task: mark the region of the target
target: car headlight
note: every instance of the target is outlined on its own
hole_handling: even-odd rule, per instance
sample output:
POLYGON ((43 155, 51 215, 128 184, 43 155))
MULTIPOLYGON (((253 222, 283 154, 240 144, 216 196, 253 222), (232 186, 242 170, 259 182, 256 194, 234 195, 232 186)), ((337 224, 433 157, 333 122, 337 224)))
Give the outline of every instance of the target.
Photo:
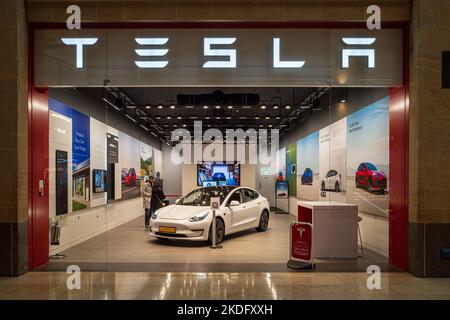
POLYGON ((188 219, 189 222, 196 222, 204 220, 208 215, 209 213, 209 211, 204 211, 206 212, 202 212, 193 216, 188 219))
POLYGON ((159 212, 159 210, 157 210, 152 214, 151 218, 153 219, 157 219, 159 212))

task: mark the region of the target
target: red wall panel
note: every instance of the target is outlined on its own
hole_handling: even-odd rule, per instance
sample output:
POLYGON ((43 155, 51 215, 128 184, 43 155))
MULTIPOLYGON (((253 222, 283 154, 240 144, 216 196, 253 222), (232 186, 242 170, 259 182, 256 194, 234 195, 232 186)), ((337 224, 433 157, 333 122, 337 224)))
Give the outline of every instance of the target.
POLYGON ((28 169, 29 173, 28 192, 28 258, 29 270, 32 270, 41 265, 48 263, 49 251, 49 196, 48 179, 49 129, 48 106, 48 90, 35 88, 34 83, 34 40, 33 31, 30 27, 29 31, 28 54, 28 79, 29 83, 28 106, 28 169), (42 193, 39 192, 39 181, 44 180, 45 185, 42 193))
POLYGON ((408 270, 408 223, 409 219, 408 212, 408 177, 409 123, 408 102, 407 87, 390 88, 390 156, 389 199, 389 262, 393 265, 398 267, 404 270, 408 270))

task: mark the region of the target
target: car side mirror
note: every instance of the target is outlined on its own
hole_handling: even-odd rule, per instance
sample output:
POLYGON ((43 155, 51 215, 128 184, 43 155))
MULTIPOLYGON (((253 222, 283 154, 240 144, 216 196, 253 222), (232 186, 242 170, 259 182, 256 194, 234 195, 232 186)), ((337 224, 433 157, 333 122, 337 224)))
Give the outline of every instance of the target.
POLYGON ((234 200, 230 202, 230 207, 239 206, 240 204, 238 201, 234 200))

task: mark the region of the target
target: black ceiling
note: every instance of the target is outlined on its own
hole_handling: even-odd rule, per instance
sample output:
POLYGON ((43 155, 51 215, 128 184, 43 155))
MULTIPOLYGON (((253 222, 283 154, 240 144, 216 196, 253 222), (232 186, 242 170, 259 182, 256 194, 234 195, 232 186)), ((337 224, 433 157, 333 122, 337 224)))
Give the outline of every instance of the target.
POLYGON ((226 129, 278 129, 282 135, 289 131, 298 124, 299 120, 315 110, 320 110, 320 103, 328 94, 328 88, 111 88, 104 88, 102 94, 104 102, 112 112, 120 112, 130 120, 130 124, 138 125, 164 142, 170 142, 171 134, 174 129, 184 128, 190 131, 193 137, 194 121, 202 121, 203 130, 210 128, 217 128, 225 134, 226 129))

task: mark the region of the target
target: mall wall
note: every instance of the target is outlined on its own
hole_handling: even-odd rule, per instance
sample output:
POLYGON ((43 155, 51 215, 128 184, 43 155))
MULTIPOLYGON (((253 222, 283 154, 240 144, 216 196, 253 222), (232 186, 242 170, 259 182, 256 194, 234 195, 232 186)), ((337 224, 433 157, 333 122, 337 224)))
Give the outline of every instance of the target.
POLYGON ((450 152, 450 89, 442 89, 442 53, 450 50, 450 0, 414 0, 413 4, 411 30, 410 81, 409 179, 409 269, 414 275, 428 277, 450 277, 450 259, 442 259, 441 252, 442 248, 450 248, 450 203, 449 190, 450 172, 449 168, 450 152))
MULTIPOLYGON (((81 89, 49 89, 49 214, 51 219, 57 219, 61 227, 60 244, 50 246, 50 255, 63 251, 77 244, 143 215, 142 200, 140 193, 141 176, 143 176, 142 161, 149 159, 154 172, 160 171, 164 180, 164 172, 162 164, 163 156, 160 150, 160 142, 113 110, 107 112, 104 104, 98 95, 99 89, 81 89), (94 176, 93 170, 107 170, 110 162, 120 163, 120 168, 135 168, 137 180, 134 187, 125 185, 119 176, 117 181, 121 188, 114 188, 120 191, 119 200, 107 199, 107 192, 94 192, 93 180, 94 176), (55 156, 57 151, 67 152, 67 178, 67 213, 57 215, 58 206, 56 201, 58 189, 56 180, 57 174, 54 165, 56 161, 55 156), (111 142, 110 137, 116 137, 118 152, 110 151, 111 142), (116 158, 111 161, 110 157, 116 158)), ((112 189, 112 182, 108 192, 112 189)))
MULTIPOLYGON (((321 96, 321 101, 322 111, 316 111, 306 116, 304 121, 299 122, 296 129, 280 138, 280 149, 284 148, 291 144, 297 144, 297 141, 344 118, 360 109, 380 100, 389 95, 388 88, 350 88, 348 89, 330 89, 330 94, 321 96), (340 102, 344 97, 347 101, 347 103, 340 102)), ((387 216, 368 214, 364 212, 358 213, 363 219, 360 224, 364 247, 372 250, 382 255, 387 257, 389 253, 389 220, 387 216)), ((307 196, 302 197, 302 193, 298 189, 300 175, 297 176, 297 197, 290 195, 289 202, 289 210, 292 215, 297 215, 297 201, 300 199, 313 200, 307 196)), ((277 203, 279 208, 286 211, 288 210, 287 201, 278 201, 277 203)))

